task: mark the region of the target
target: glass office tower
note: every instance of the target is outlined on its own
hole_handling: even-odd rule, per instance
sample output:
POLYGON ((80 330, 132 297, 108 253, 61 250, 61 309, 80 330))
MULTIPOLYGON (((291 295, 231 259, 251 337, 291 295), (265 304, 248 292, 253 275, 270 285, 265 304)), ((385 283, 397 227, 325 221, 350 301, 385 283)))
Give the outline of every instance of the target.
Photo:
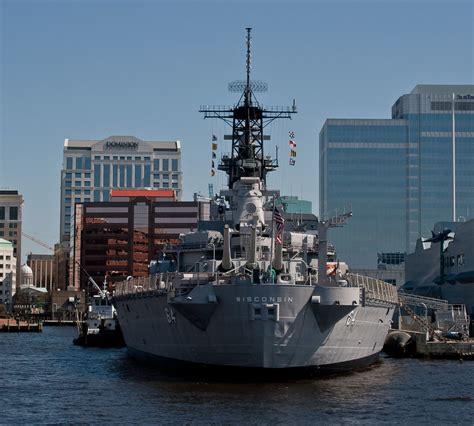
POLYGON ((344 228, 331 230, 329 237, 336 247, 339 257, 355 268, 375 268, 378 252, 412 252, 418 237, 429 235, 435 222, 452 220, 455 213, 457 221, 474 217, 474 85, 417 85, 411 93, 400 97, 392 107, 392 119, 373 120, 328 119, 320 131, 320 216, 324 218, 352 205, 354 216, 344 228), (453 194, 453 157, 455 161, 455 191, 453 194), (456 131, 453 145, 453 122, 456 131))

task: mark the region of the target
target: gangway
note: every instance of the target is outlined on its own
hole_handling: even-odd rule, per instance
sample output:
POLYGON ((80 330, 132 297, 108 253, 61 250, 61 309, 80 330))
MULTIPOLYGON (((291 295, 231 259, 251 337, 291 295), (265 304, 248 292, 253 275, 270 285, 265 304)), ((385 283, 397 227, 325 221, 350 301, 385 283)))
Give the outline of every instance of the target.
POLYGON ((398 294, 400 305, 409 305, 413 306, 422 307, 426 309, 433 309, 435 310, 448 308, 448 301, 446 300, 416 295, 406 293, 398 291, 398 294))

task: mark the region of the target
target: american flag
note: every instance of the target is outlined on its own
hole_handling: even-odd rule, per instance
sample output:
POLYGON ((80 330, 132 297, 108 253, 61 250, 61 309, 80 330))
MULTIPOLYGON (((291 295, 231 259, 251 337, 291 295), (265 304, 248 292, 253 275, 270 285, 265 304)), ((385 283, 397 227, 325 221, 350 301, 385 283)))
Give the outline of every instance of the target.
POLYGON ((276 233, 275 238, 277 243, 282 244, 283 236, 284 225, 285 221, 283 217, 277 208, 275 206, 274 215, 274 221, 276 224, 276 233))

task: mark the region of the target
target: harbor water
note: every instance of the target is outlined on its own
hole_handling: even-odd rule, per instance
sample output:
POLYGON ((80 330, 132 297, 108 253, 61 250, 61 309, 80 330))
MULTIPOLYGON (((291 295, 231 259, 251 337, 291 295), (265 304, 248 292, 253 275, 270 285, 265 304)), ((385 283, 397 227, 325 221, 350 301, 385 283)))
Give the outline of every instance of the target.
POLYGON ((76 331, 71 327, 46 327, 43 333, 0 333, 0 424, 63 424, 262 424, 397 424, 401 422, 411 424, 474 424, 474 363, 442 360, 391 359, 382 357, 381 362, 367 370, 339 376, 314 379, 276 381, 272 383, 248 380, 239 383, 178 376, 141 365, 128 358, 126 349, 105 349, 77 347, 71 343, 76 331))

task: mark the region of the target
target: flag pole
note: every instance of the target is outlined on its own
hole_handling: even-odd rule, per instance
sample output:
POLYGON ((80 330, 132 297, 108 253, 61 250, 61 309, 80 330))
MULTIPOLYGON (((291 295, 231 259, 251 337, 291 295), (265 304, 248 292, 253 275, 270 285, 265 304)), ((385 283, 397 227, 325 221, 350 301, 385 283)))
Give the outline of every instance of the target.
POLYGON ((452 202, 453 206, 452 210, 453 218, 453 222, 456 222, 457 218, 456 211, 456 135, 455 112, 455 93, 452 93, 452 202))
POLYGON ((269 265, 271 283, 273 284, 273 265, 272 267, 273 260, 274 246, 274 242, 275 228, 274 230, 275 224, 274 220, 275 204, 275 195, 273 195, 273 199, 272 218, 272 231, 271 242, 270 261, 270 267, 269 265))

